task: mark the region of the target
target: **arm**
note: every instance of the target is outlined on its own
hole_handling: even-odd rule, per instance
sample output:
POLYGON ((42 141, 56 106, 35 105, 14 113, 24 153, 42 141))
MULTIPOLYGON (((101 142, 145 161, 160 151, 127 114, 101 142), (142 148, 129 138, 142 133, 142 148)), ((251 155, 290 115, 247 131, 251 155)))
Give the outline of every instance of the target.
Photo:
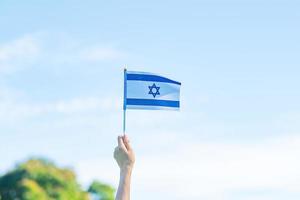
POLYGON ((127 136, 119 136, 118 139, 118 146, 115 148, 114 157, 118 164, 120 168, 120 177, 119 184, 116 197, 116 200, 130 200, 130 187, 131 175, 133 167, 135 160, 135 156, 128 139, 127 136))

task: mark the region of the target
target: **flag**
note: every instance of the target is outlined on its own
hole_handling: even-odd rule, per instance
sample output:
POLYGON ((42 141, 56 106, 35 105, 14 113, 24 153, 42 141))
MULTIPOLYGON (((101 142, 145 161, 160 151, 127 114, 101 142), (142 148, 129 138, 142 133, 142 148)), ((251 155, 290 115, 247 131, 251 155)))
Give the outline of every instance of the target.
POLYGON ((159 110, 178 110, 180 107, 180 89, 181 83, 177 81, 172 80, 163 76, 151 73, 143 72, 130 71, 124 70, 124 110, 129 109, 136 109, 159 110))

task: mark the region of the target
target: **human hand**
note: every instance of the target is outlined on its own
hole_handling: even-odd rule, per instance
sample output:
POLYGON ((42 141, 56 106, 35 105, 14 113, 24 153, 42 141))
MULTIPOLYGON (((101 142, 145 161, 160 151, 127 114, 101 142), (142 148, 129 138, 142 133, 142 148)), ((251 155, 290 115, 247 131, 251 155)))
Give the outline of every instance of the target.
POLYGON ((114 157, 118 164, 121 170, 132 170, 135 160, 135 156, 130 144, 129 141, 128 137, 126 135, 124 136, 118 136, 118 145, 115 149, 114 153, 114 157))

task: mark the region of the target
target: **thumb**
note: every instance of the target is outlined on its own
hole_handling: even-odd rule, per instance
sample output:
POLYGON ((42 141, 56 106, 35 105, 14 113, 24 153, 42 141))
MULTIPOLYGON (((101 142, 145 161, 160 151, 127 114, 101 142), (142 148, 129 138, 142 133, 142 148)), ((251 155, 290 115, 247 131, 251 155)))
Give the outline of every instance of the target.
POLYGON ((124 150, 125 152, 127 149, 124 143, 122 136, 118 136, 118 147, 124 150))
POLYGON ((127 150, 130 151, 132 149, 130 143, 129 139, 127 135, 126 134, 123 138, 124 144, 127 150))

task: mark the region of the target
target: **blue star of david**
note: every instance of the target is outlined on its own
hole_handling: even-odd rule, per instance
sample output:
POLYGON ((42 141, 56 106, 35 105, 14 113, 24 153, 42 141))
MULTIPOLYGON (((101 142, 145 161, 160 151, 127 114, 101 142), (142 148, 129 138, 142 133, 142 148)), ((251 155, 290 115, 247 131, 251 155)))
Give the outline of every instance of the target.
POLYGON ((147 94, 152 94, 154 98, 158 95, 160 95, 159 89, 161 88, 159 87, 157 87, 153 82, 153 85, 152 86, 148 86, 149 90, 149 93, 147 94))

